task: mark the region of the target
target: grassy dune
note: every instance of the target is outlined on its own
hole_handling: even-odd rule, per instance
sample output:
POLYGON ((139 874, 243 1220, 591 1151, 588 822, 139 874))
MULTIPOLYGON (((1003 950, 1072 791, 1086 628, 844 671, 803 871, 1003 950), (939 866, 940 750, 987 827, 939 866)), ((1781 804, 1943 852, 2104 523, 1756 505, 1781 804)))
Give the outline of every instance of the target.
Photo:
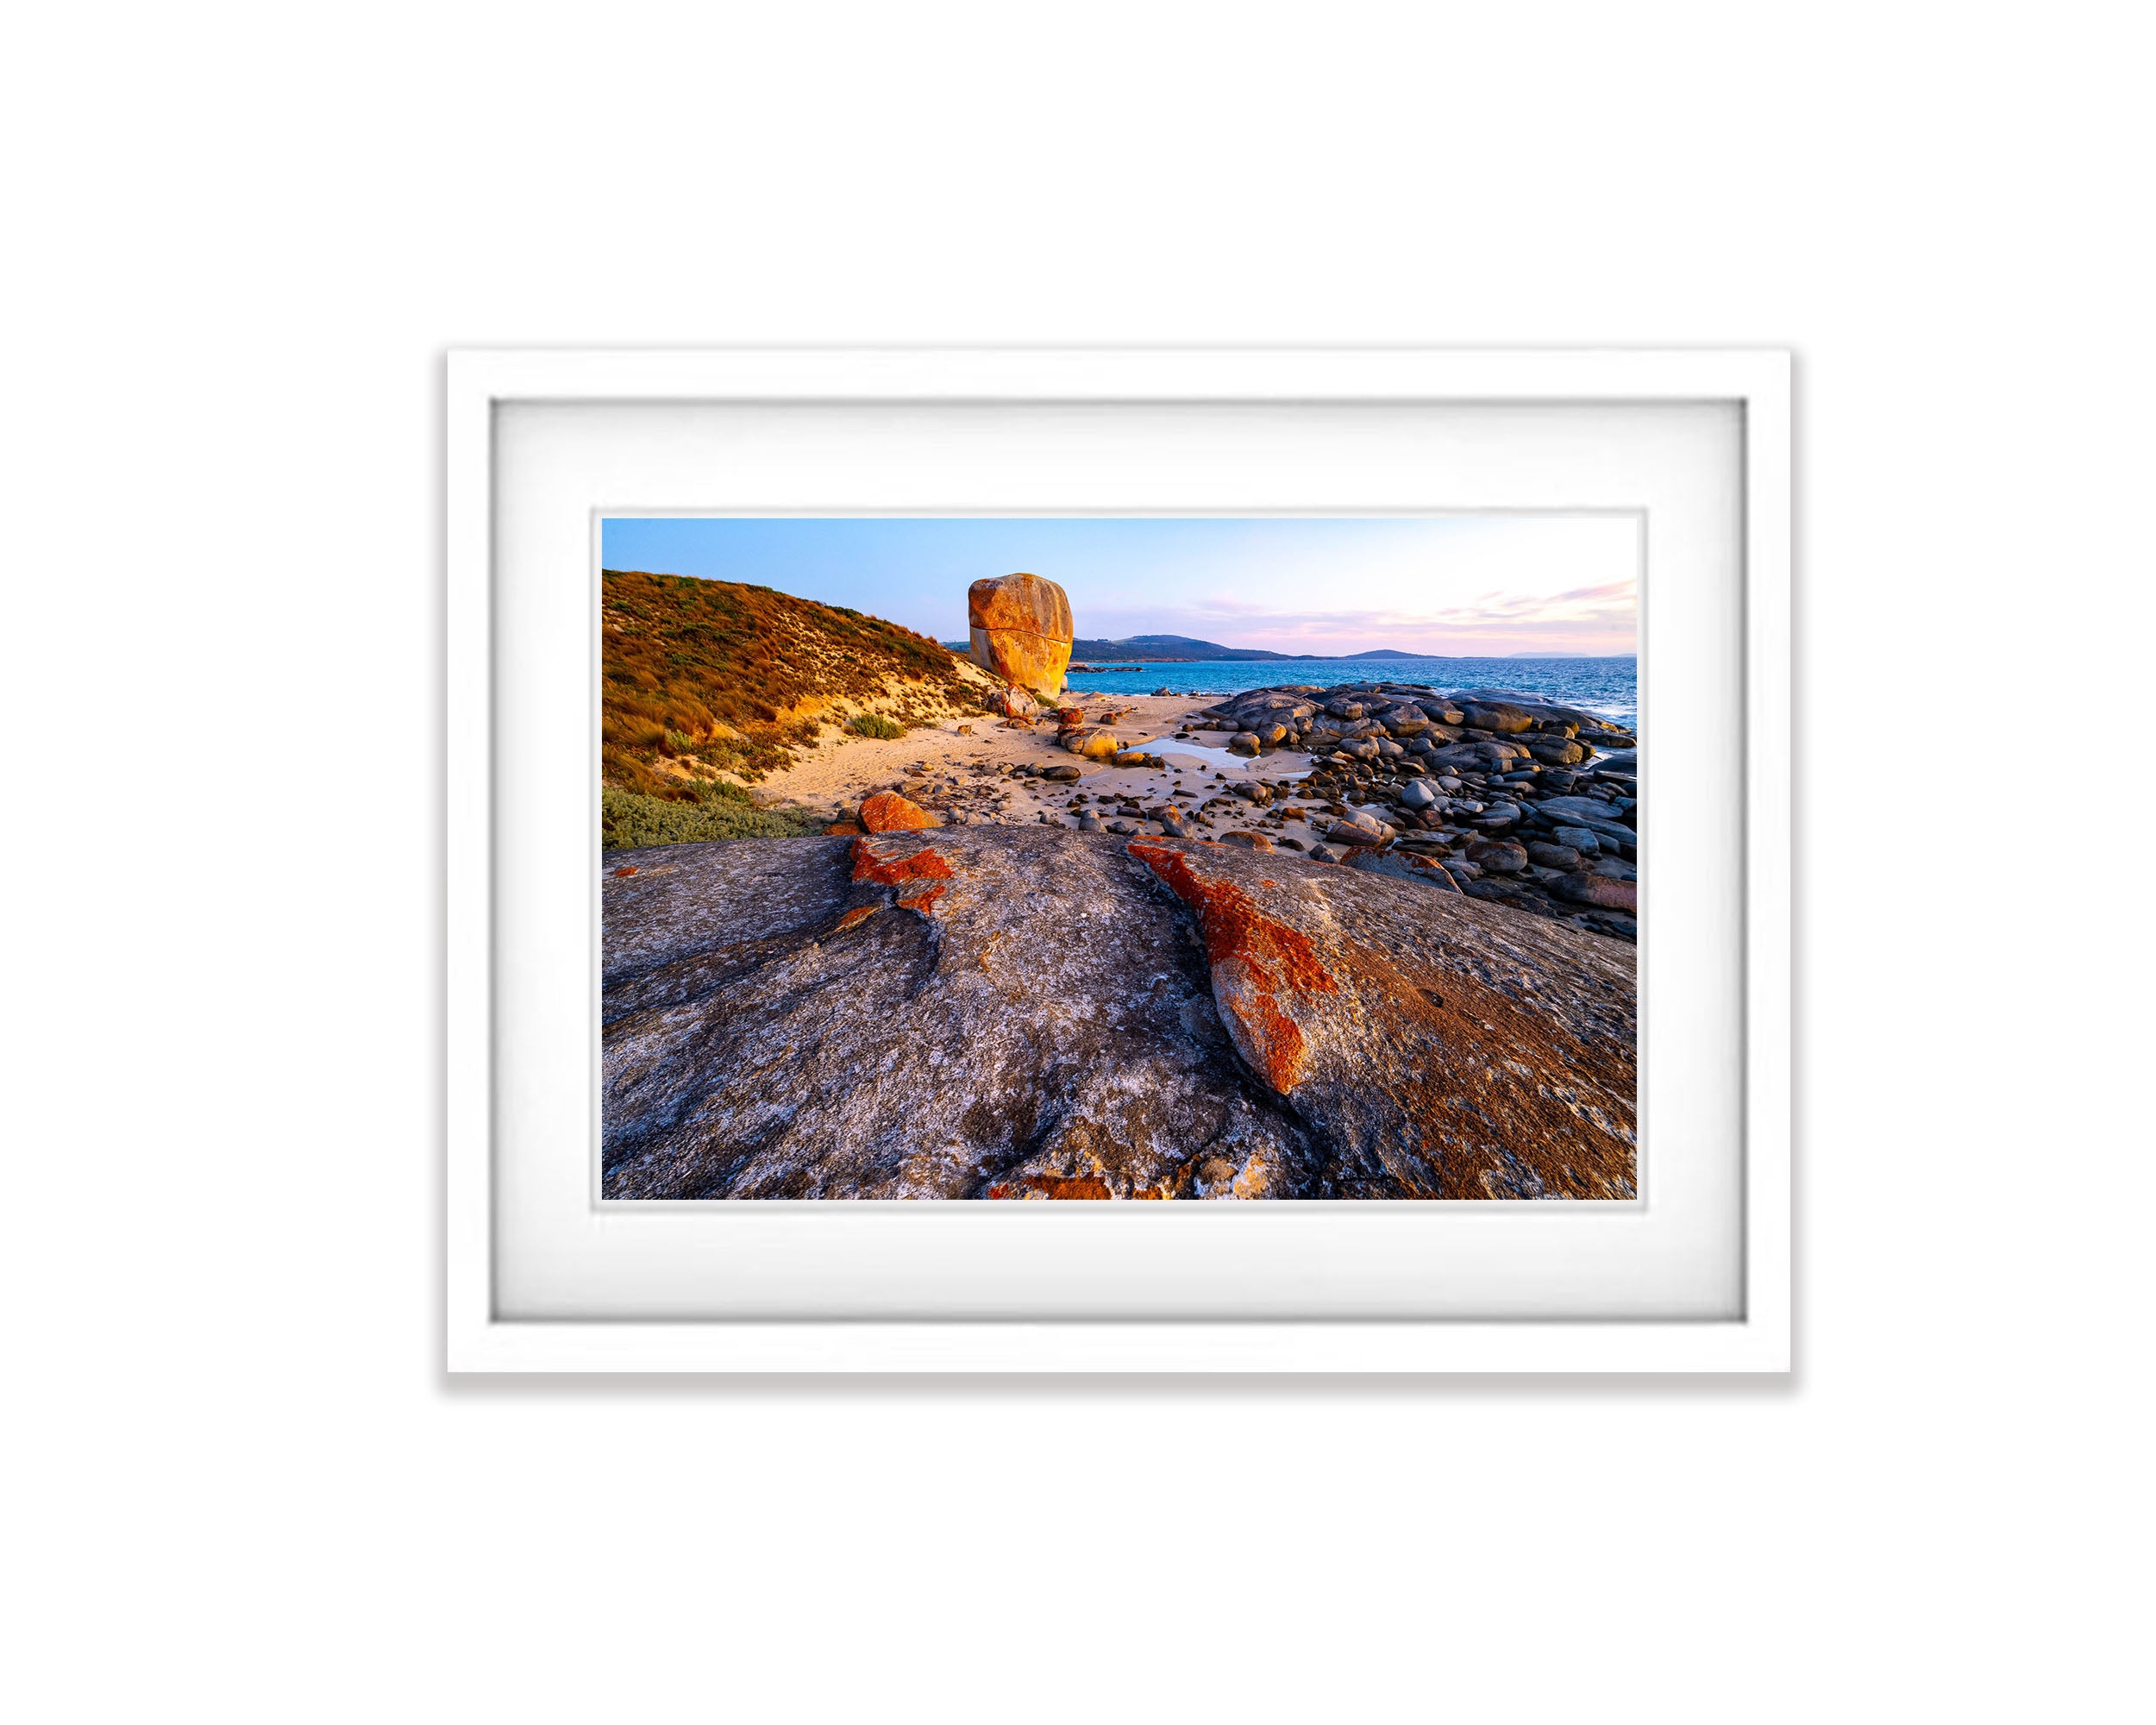
POLYGON ((604 785, 650 800, 705 809, 718 822, 743 819, 743 801, 715 796, 720 771, 753 783, 817 744, 822 723, 844 724, 858 712, 874 712, 898 726, 924 723, 955 712, 978 712, 978 688, 942 644, 882 619, 743 584, 611 569, 603 574, 602 724, 604 785))

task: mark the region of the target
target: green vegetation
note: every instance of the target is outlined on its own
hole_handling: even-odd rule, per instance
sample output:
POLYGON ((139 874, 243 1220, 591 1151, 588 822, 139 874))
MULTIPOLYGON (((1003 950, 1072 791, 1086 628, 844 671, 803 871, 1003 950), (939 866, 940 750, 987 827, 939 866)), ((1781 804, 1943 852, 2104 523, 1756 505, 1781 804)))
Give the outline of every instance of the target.
POLYGON ((856 734, 867 737, 886 740, 895 739, 906 734, 905 726, 879 714, 863 713, 854 718, 849 728, 856 734))
POLYGON ((721 783, 705 787, 701 800, 693 802, 664 800, 612 787, 602 788, 602 844, 608 849, 739 838, 802 836, 822 831, 827 818, 798 807, 759 808, 739 787, 721 783))
POLYGON ((956 707, 977 711, 979 697, 943 645, 887 621, 783 595, 764 586, 611 569, 602 575, 602 778, 604 784, 667 802, 692 803, 718 771, 754 781, 817 745, 820 707, 842 699, 895 706, 893 736, 956 707))

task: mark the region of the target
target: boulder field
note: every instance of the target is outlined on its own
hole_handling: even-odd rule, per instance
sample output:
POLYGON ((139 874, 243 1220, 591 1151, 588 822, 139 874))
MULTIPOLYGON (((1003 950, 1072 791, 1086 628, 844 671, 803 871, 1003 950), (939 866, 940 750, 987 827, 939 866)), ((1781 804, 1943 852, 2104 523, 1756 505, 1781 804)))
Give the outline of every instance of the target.
POLYGON ((1635 1195, 1635 986, 1631 944, 1414 879, 1433 864, 1369 848, 1367 866, 1343 867, 1254 847, 1037 828, 970 826, 611 851, 604 882, 603 1189, 609 1198, 1621 1199, 1635 1195))
POLYGON ((1229 749, 1255 758, 1282 749, 1307 755, 1312 765, 1295 792, 1326 806, 1310 817, 1310 830, 1328 843, 1312 854, 1355 856, 1360 847, 1381 847, 1388 857, 1417 856, 1451 873, 1468 894, 1629 940, 1637 935, 1637 737, 1595 713, 1518 692, 1485 689, 1445 692, 1409 684, 1367 683, 1328 687, 1293 685, 1246 691, 1191 717, 1191 726, 1230 733, 1229 749))

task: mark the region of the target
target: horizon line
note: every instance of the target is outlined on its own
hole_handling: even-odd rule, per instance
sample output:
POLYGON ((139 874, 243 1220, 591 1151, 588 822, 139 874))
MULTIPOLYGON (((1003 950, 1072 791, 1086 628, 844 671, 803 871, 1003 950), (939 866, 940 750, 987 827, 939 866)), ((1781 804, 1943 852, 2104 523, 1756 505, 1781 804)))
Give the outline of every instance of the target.
MULTIPOLYGON (((1529 649, 1482 653, 1416 651, 1404 649, 1373 648, 1349 653, 1287 652, 1268 648, 1243 647, 1224 643, 1214 644, 1233 652, 1273 654, 1282 660, 1355 661, 1382 656, 1424 659, 1483 659, 1531 658, 1575 659, 1638 658, 1638 649, 1620 652, 1586 652, 1560 649, 1545 650, 1529 649)), ((1163 659, 1149 662, 1160 664, 1227 662, 1194 656, 1186 659, 1163 659)), ((938 637, 938 644, 956 651, 969 648, 971 641, 962 642, 938 637)), ((1092 657, 1124 657, 1129 656, 1094 654, 1092 657)))

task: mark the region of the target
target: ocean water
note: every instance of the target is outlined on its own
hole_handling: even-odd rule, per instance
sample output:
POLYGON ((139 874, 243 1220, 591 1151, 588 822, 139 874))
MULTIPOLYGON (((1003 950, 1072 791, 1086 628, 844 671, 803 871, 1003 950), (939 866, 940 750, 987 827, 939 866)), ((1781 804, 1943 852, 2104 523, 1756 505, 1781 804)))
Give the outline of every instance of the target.
POLYGON ((1632 726, 1637 717, 1637 662, 1635 656, 1589 658, 1505 658, 1420 657, 1381 660, 1200 661, 1145 665, 1136 670, 1070 674, 1069 686, 1074 693, 1146 694, 1163 687, 1215 698, 1249 689, 1289 684, 1311 684, 1328 687, 1351 682, 1395 681, 1431 687, 1441 692, 1473 689, 1513 690, 1574 706, 1632 726))

